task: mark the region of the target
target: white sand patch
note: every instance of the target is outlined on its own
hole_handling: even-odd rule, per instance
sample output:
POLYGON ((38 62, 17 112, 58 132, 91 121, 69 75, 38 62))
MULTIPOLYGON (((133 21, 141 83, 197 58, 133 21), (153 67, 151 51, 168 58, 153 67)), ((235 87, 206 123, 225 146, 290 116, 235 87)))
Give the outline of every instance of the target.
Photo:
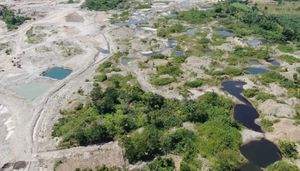
POLYGON ((8 112, 8 110, 4 105, 0 105, 0 114, 3 114, 8 112))
POLYGON ((8 132, 6 136, 5 140, 8 140, 10 137, 14 132, 15 126, 15 121, 11 118, 13 117, 11 117, 7 119, 4 123, 7 128, 7 132, 8 132))

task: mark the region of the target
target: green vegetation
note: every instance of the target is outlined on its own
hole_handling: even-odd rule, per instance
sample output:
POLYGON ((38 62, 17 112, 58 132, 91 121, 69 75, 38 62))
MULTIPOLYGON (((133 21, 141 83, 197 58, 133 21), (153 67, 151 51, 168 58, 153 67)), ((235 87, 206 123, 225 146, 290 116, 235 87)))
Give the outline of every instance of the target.
POLYGON ((227 62, 231 65, 235 65, 241 63, 247 63, 252 59, 261 59, 266 60, 270 58, 269 54, 269 50, 267 49, 258 49, 250 48, 236 47, 234 52, 231 54, 227 60, 227 62))
POLYGON ((81 7, 83 8, 87 8, 91 10, 100 11, 105 11, 117 8, 120 4, 124 2, 124 0, 86 0, 82 5, 81 7))
POLYGON ((196 140, 196 136, 194 133, 194 132, 184 129, 177 129, 177 130, 169 132, 162 136, 161 143, 162 149, 163 149, 165 153, 173 153, 178 154, 191 153, 195 153, 194 149, 195 150, 197 151, 196 147, 194 143, 196 140))
POLYGON ((173 160, 170 158, 163 158, 159 157, 157 158, 146 166, 146 167, 141 170, 143 171, 172 171, 176 168, 175 167, 173 160))
MULTIPOLYGON (((131 76, 123 77, 119 75, 113 75, 100 83, 95 79, 94 87, 90 94, 90 101, 76 111, 61 111, 63 117, 54 125, 53 136, 62 138, 59 145, 61 148, 83 145, 82 146, 107 142, 113 140, 119 140, 124 148, 126 157, 130 163, 135 163, 139 161, 149 161, 154 160, 143 169, 148 170, 174 170, 174 165, 173 161, 167 158, 161 158, 160 156, 172 153, 183 157, 182 170, 195 169, 200 169, 201 163, 197 157, 198 153, 208 158, 215 170, 234 170, 239 164, 241 160, 241 156, 238 149, 241 145, 241 136, 239 133, 240 126, 231 117, 233 105, 232 101, 214 93, 207 93, 194 101, 181 101, 173 99, 166 99, 158 95, 142 91, 131 76), (187 121, 197 124, 195 132, 182 128, 182 124, 187 121)), ((172 75, 181 74, 174 62, 167 67, 158 67, 158 73, 172 75)), ((103 63, 99 66, 97 71, 103 73, 109 72, 111 67, 116 64, 112 61, 103 63)), ((190 85, 196 85, 199 83, 194 83, 190 85)))
MULTIPOLYGON (((181 61, 176 60, 172 60, 174 61, 169 62, 165 65, 156 67, 156 74, 153 74, 151 77, 150 81, 153 85, 162 86, 167 85, 171 83, 176 81, 178 76, 179 77, 182 73, 182 72, 180 68, 181 61)), ((158 57, 165 57, 160 55, 159 55, 158 57)), ((175 56, 173 59, 176 58, 175 56)))
POLYGON ((200 78, 196 79, 195 80, 186 82, 184 85, 185 86, 189 88, 194 88, 201 87, 204 83, 205 80, 199 79, 200 78))
POLYGON ((257 99, 255 100, 265 101, 269 99, 276 99, 276 96, 272 94, 266 93, 256 88, 252 88, 254 89, 246 89, 243 94, 244 94, 244 96, 248 98, 252 98, 254 97, 257 99))
POLYGON ((194 24, 201 24, 206 23, 210 21, 211 21, 211 17, 215 16, 213 15, 215 14, 211 11, 199 11, 201 10, 191 9, 193 10, 181 12, 178 16, 177 19, 182 20, 188 21, 189 23, 194 24))
POLYGON ((271 126, 273 126, 274 122, 278 122, 276 120, 274 121, 269 120, 264 118, 263 117, 260 121, 261 126, 262 126, 265 131, 271 132, 275 129, 271 126))
POLYGON ((95 170, 94 170, 90 168, 83 168, 85 169, 76 168, 75 171, 124 171, 126 170, 117 167, 113 167, 101 166, 97 166, 95 170))
POLYGON ((227 67, 222 70, 220 71, 215 71, 211 74, 214 75, 220 76, 224 75, 235 76, 239 76, 244 74, 244 71, 242 69, 235 67, 227 67))
POLYGON ((293 56, 287 55, 282 55, 284 56, 280 56, 280 59, 290 64, 290 65, 295 63, 299 63, 300 61, 300 59, 297 58, 293 56))
POLYGON ((292 53, 296 50, 295 49, 292 45, 286 45, 280 44, 280 46, 279 44, 277 48, 282 52, 288 53, 292 53))
POLYGON ((129 12, 128 11, 124 11, 120 14, 113 14, 112 18, 113 17, 111 20, 111 23, 115 23, 122 22, 129 20, 129 12))
POLYGON ((295 165, 291 164, 281 160, 282 161, 275 162, 275 163, 271 165, 266 168, 267 171, 299 171, 299 168, 295 165))
POLYGON ((255 96, 259 93, 259 89, 254 88, 252 89, 246 89, 243 93, 245 97, 250 98, 254 97, 255 96))
POLYGON ((299 85, 295 82, 286 78, 279 73, 275 71, 272 71, 261 75, 260 81, 264 84, 266 85, 270 83, 278 83, 283 87, 289 89, 295 89, 299 88, 299 85))
POLYGON ((53 170, 56 171, 57 167, 63 163, 63 161, 61 160, 56 160, 54 161, 53 170))
POLYGON ((160 77, 156 75, 154 76, 152 76, 150 81, 151 83, 152 84, 158 86, 162 86, 170 84, 176 81, 176 78, 172 77, 160 77))
POLYGON ((0 7, 4 7, 3 8, 0 14, 0 19, 4 21, 6 23, 8 30, 11 30, 16 29, 27 20, 31 19, 30 18, 22 16, 17 16, 13 11, 8 9, 7 7, 2 6, 0 7))
POLYGON ((282 141, 279 142, 279 147, 284 157, 291 158, 296 158, 298 157, 298 153, 296 145, 294 142, 282 141))
POLYGON ((186 27, 181 24, 177 23, 169 26, 164 26, 158 30, 157 35, 160 37, 168 37, 170 34, 175 33, 181 33, 185 31, 186 31, 186 27))
POLYGON ((94 79, 99 82, 102 82, 107 80, 107 78, 106 74, 102 74, 95 76, 95 78, 94 79))

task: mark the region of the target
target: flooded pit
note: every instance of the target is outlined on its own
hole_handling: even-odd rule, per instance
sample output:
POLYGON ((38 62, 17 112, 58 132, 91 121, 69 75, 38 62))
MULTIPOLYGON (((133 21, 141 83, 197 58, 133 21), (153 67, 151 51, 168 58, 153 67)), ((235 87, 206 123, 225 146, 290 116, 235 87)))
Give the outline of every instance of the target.
MULTIPOLYGON (((281 159, 281 155, 279 150, 275 144, 265 139, 260 140, 252 141, 240 147, 240 151, 243 155, 249 162, 242 165, 238 170, 241 171, 260 171, 260 168, 264 168, 273 163, 281 159)), ((222 90, 227 92, 238 99, 243 103, 239 104, 236 104, 234 108, 234 119, 241 123, 244 126, 255 131, 259 132, 263 132, 260 126, 255 123, 255 119, 259 117, 259 113, 257 111, 253 106, 242 94, 244 90, 243 87, 246 83, 241 81, 226 81, 222 83, 222 90)))
POLYGON ((42 77, 43 76, 51 78, 58 80, 62 80, 68 76, 72 73, 72 70, 70 69, 59 67, 55 67, 51 68, 48 70, 42 73, 42 77))

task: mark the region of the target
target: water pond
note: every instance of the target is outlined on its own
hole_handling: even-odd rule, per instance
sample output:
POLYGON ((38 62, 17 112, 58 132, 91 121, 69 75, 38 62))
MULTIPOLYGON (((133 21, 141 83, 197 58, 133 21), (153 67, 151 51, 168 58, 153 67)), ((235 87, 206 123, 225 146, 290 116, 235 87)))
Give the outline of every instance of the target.
POLYGON ((42 77, 43 76, 59 80, 62 80, 68 76, 72 73, 72 70, 70 69, 59 67, 54 67, 52 68, 51 68, 48 70, 42 73, 42 77))
MULTIPOLYGON (((238 170, 243 171, 260 171, 260 168, 264 168, 273 163, 281 159, 281 155, 279 150, 276 145, 269 141, 265 139, 260 139, 262 140, 252 141, 244 145, 240 149, 240 151, 245 157, 249 162, 241 166, 238 170)), ((241 81, 226 81, 222 83, 223 91, 225 91, 239 99, 243 104, 236 104, 234 108, 234 119, 236 120, 246 127, 253 130, 258 132, 262 132, 261 127, 255 123, 255 119, 259 117, 259 113, 257 111, 253 106, 242 94, 244 90, 243 87, 246 83, 241 81)))
POLYGON ((40 96, 46 92, 52 85, 53 84, 39 81, 32 81, 32 82, 20 85, 18 85, 14 87, 12 87, 12 91, 13 90, 20 96, 27 99, 32 100, 39 96, 40 96))
POLYGON ((254 163, 256 165, 260 167, 264 168, 273 163, 279 160, 281 160, 281 155, 279 150, 276 145, 269 141, 265 139, 260 139, 262 140, 255 141, 251 141, 251 142, 247 144, 242 146, 240 150, 243 155, 250 161, 254 163))
POLYGON ((246 70, 245 71, 249 73, 250 74, 255 74, 253 75, 260 74, 261 74, 269 72, 269 70, 263 68, 255 67, 248 67, 244 69, 246 70))
POLYGON ((234 35, 232 32, 225 30, 219 30, 214 32, 216 33, 214 34, 220 35, 226 37, 230 37, 234 35))
POLYGON ((275 60, 269 60, 268 62, 275 66, 280 66, 281 64, 279 61, 275 60))

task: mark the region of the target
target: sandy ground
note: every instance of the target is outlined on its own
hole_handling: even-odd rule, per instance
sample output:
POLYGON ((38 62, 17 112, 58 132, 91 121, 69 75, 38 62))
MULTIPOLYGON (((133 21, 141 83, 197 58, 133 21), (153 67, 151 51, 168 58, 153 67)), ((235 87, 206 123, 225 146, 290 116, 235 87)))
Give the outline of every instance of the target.
MULTIPOLYGON (((67 152, 61 151, 54 152, 56 143, 51 136, 52 127, 58 116, 60 110, 74 95, 81 86, 87 86, 86 79, 91 78, 98 64, 110 57, 110 53, 103 54, 100 49, 108 50, 109 52, 114 50, 114 46, 109 35, 105 29, 101 31, 100 26, 105 24, 108 16, 104 13, 90 12, 79 8, 79 4, 63 4, 58 1, 42 0, 44 1, 24 1, 15 2, 9 1, 0 1, 14 9, 20 9, 24 13, 30 15, 35 11, 35 20, 28 21, 16 30, 8 32, 4 30, 0 35, 0 43, 8 43, 12 53, 6 54, 1 50, 0 80, 0 169, 4 164, 8 171, 17 168, 30 171, 39 170, 52 170, 53 162, 47 163, 47 161, 53 161, 58 157, 62 157, 79 149, 71 149, 67 152), (35 81, 40 80, 51 85, 49 89, 44 92, 33 99, 24 98, 21 94, 16 93, 12 87, 19 86, 35 81), (62 81, 50 79, 40 76, 42 72, 53 66, 59 66, 69 68, 73 70, 72 74, 62 81), (38 41, 29 42, 28 30, 32 28, 41 28, 41 36, 36 39, 38 41), (42 165, 40 161, 44 161, 47 165, 42 165), (61 155, 53 155, 57 153, 61 155)), ((108 147, 113 147, 117 144, 107 144, 108 147)))

